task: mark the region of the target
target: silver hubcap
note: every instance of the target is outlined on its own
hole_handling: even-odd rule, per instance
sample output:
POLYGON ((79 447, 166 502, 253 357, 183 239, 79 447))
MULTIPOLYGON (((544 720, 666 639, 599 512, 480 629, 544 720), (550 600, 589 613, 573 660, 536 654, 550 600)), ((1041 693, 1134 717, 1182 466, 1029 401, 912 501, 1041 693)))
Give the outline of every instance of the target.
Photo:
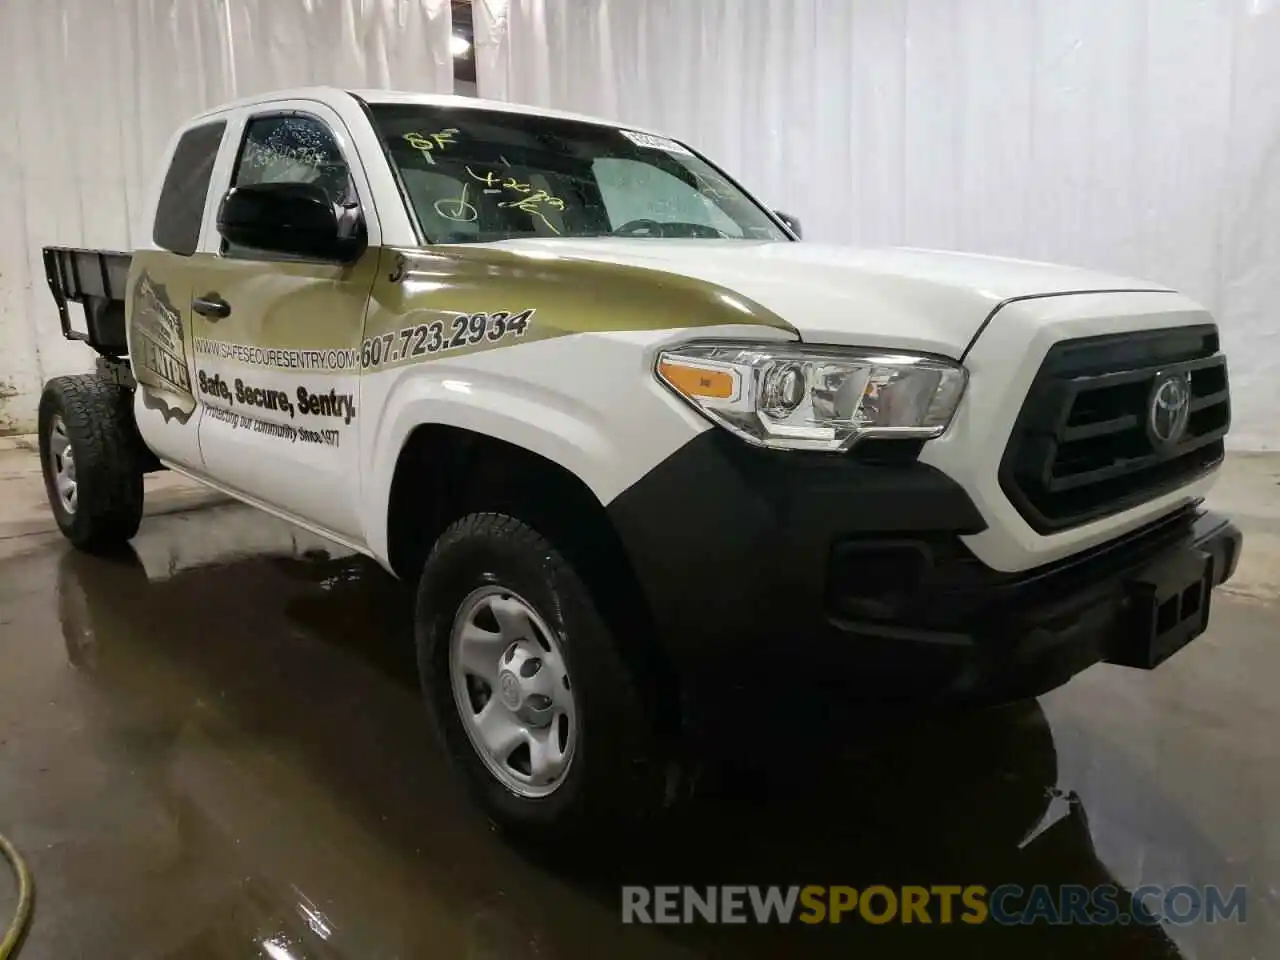
POLYGON ((474 591, 461 603, 452 628, 449 655, 453 695, 464 727, 475 750, 493 774, 512 792, 525 797, 546 797, 561 785, 572 761, 577 738, 577 714, 571 683, 557 637, 532 607, 519 596, 499 586, 485 586, 474 591))
POLYGON ((54 416, 50 426, 49 449, 54 485, 62 507, 69 514, 75 514, 78 504, 78 485, 74 452, 63 421, 60 416, 54 416))

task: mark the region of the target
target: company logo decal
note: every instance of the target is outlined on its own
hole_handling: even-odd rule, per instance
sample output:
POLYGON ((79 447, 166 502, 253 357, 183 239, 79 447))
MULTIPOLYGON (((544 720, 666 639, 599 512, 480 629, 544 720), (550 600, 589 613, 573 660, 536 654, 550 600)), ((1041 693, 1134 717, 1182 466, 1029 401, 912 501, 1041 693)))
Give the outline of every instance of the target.
POLYGON ((292 391, 255 385, 237 377, 229 381, 220 374, 199 370, 197 376, 198 389, 206 401, 206 416, 211 420, 224 423, 235 429, 248 430, 292 442, 307 442, 337 447, 342 443, 339 429, 320 426, 296 426, 281 419, 266 419, 255 414, 278 414, 294 421, 298 416, 325 418, 342 426, 349 426, 357 414, 355 395, 331 389, 325 392, 298 385, 292 391), (251 412, 242 412, 245 407, 256 408, 251 412))
POLYGON ((167 423, 172 418, 185 425, 196 407, 187 363, 181 314, 171 301, 164 285, 155 282, 145 271, 135 283, 131 316, 133 353, 135 374, 146 407, 160 411, 167 423))

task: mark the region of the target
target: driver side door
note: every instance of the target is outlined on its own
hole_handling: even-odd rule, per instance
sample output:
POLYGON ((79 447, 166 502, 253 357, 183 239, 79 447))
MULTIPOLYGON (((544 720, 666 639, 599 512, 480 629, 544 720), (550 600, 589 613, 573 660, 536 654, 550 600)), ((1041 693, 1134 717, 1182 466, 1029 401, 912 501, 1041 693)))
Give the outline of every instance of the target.
POLYGON ((355 263, 334 263, 306 255, 253 249, 229 243, 214 226, 206 229, 207 257, 193 281, 192 312, 196 386, 206 406, 199 439, 207 476, 240 495, 358 546, 364 539, 359 517, 361 405, 359 351, 369 295, 377 268, 380 239, 369 186, 353 156, 350 137, 339 116, 316 102, 297 102, 256 108, 245 119, 228 187, 281 183, 321 185, 346 224, 363 219, 369 243, 355 263))

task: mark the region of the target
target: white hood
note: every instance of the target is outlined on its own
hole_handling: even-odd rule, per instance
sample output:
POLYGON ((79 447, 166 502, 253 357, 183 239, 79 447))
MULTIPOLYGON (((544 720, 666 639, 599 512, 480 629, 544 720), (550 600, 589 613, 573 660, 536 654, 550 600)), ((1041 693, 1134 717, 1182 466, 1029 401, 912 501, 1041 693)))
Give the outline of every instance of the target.
POLYGON ((1054 293, 1125 290, 1167 290, 1157 284, 1068 267, 981 255, 908 249, 864 250, 821 243, 714 240, 585 238, 513 240, 496 244, 504 249, 662 270, 715 283, 761 304, 794 326, 805 341, 909 349, 959 358, 990 312, 1004 300, 1054 293))

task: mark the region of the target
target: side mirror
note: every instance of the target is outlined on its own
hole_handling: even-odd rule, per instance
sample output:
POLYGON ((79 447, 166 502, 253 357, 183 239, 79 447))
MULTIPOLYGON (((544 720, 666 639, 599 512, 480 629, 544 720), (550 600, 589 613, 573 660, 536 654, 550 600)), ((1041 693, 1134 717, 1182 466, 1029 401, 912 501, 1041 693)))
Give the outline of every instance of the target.
POLYGON ((334 203, 319 185, 300 183, 265 183, 232 188, 221 201, 217 217, 217 231, 230 243, 259 250, 345 263, 358 259, 367 244, 363 230, 357 230, 353 236, 342 236, 334 203))
POLYGON ((795 217, 782 211, 775 210, 774 213, 792 233, 798 239, 802 239, 802 230, 800 221, 795 217))

